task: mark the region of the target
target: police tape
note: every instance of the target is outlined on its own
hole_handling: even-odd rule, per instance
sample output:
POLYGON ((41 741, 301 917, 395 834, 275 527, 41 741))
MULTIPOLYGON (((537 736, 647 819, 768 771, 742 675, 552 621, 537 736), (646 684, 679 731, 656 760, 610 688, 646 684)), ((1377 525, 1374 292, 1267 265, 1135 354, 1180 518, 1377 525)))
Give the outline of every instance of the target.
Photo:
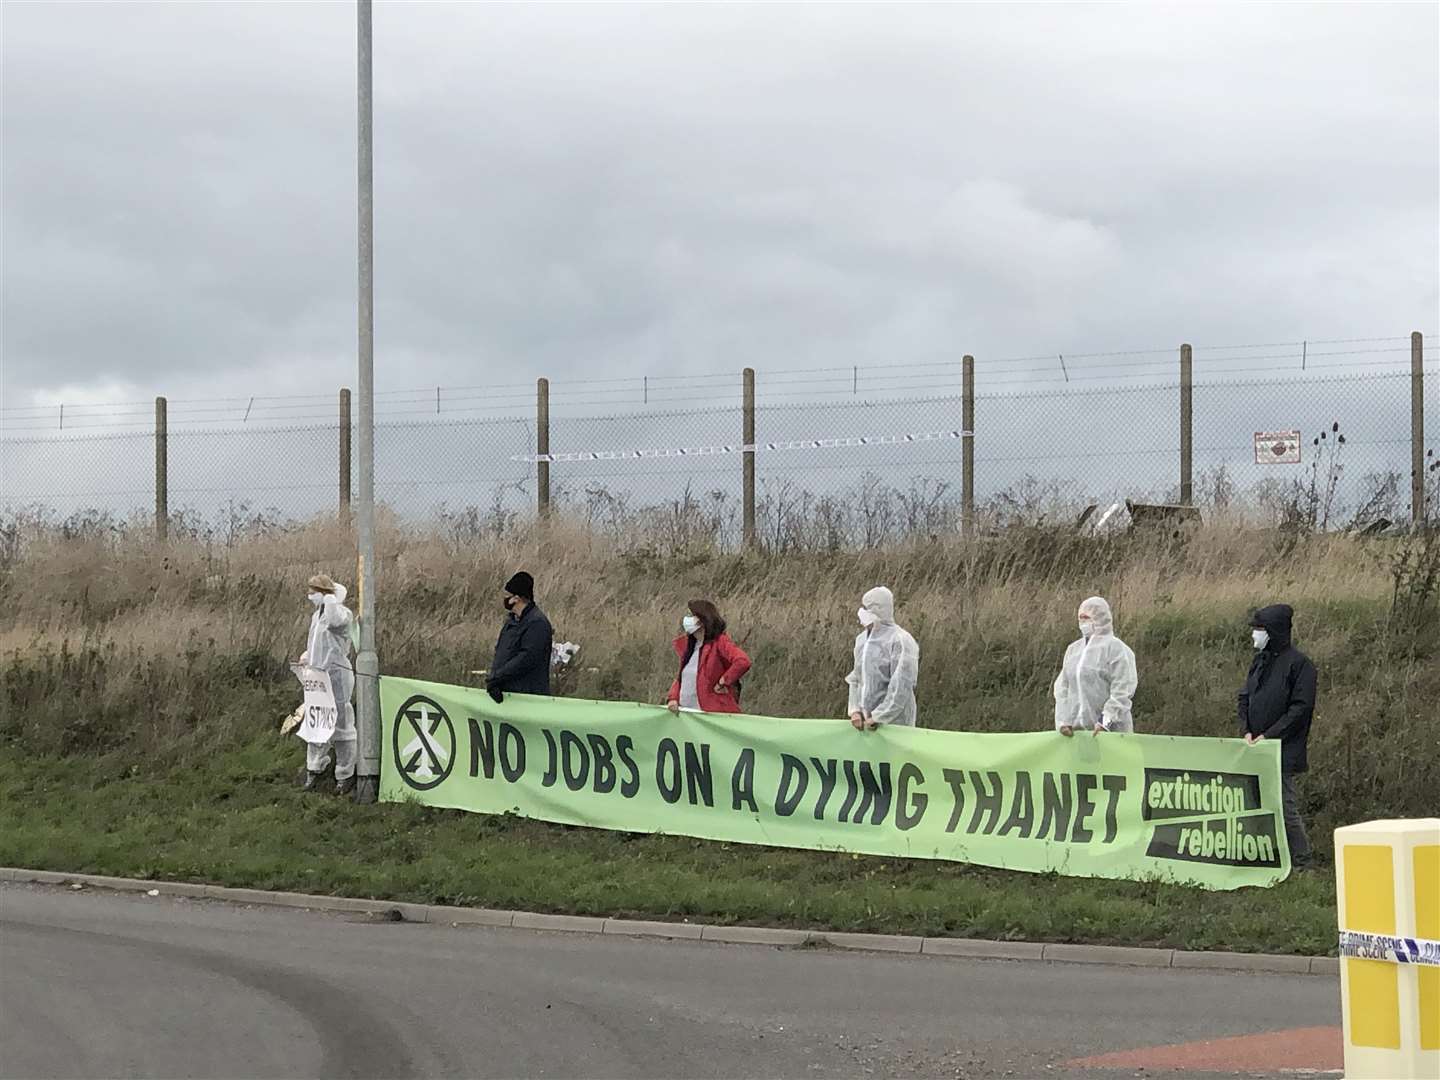
POLYGON ((905 445, 974 437, 974 431, 951 430, 894 435, 781 441, 760 443, 722 444, 694 447, 589 451, 520 455, 512 455, 509 460, 530 463, 609 461, 727 455, 741 453, 905 445))
POLYGON ((1412 964, 1440 966, 1440 941, 1420 938, 1409 938, 1341 930, 1339 934, 1338 950, 1340 956, 1362 959, 1384 960, 1402 964, 1412 964))

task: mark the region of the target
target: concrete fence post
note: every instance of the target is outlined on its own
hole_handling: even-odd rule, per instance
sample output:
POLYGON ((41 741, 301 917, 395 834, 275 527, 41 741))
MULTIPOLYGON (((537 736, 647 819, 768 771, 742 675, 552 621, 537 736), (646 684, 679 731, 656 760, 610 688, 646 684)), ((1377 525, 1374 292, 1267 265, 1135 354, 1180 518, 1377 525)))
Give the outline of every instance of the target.
POLYGON ((962 446, 963 450, 962 479, 962 533, 967 537, 973 537, 975 529, 974 447, 975 409, 975 377, 973 356, 967 354, 963 358, 962 446))
POLYGON ((746 549, 754 549, 756 541, 755 453, 753 448, 755 441, 755 373, 753 368, 747 367, 743 371, 743 407, 742 438, 745 448, 742 453, 743 499, 743 542, 746 549))
MULTIPOLYGON (((538 378, 537 383, 536 412, 536 455, 548 455, 550 450, 549 382, 547 378, 538 378)), ((537 462, 537 513, 541 520, 547 519, 551 512, 550 462, 542 459, 537 462)))
POLYGON ((1180 505, 1193 506, 1193 390, 1192 347, 1188 344, 1182 344, 1180 353, 1180 505))
POLYGON ((1426 520, 1425 497, 1426 493, 1424 407, 1423 333, 1416 331, 1411 334, 1411 423, 1412 483, 1411 487, 1412 523, 1417 529, 1423 526, 1426 520))
POLYGON ((167 399, 159 395, 155 401, 155 528, 157 540, 163 541, 167 539, 168 533, 168 434, 167 399))
POLYGON ((339 510, 342 524, 349 525, 351 518, 352 429, 351 414, 351 391, 347 388, 341 388, 339 395, 339 510))

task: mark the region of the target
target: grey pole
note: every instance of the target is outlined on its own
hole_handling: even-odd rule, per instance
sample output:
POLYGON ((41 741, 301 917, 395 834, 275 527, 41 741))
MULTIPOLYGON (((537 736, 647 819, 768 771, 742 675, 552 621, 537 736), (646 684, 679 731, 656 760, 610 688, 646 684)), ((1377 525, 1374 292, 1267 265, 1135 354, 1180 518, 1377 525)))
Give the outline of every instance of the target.
POLYGON ((970 354, 962 357, 962 533, 968 539, 974 539, 975 525, 974 472, 975 379, 974 358, 970 354))
POLYGON ((1426 524, 1426 508, 1425 503, 1426 481, 1425 465, 1423 335, 1417 331, 1411 334, 1411 421, 1412 443, 1412 524, 1417 531, 1426 524))
POLYGON ((352 451, 353 429, 351 409, 351 391, 347 388, 341 388, 339 399, 339 506, 341 523, 347 527, 351 524, 352 484, 352 451))
POLYGON ((358 747, 356 803, 371 803, 378 799, 381 746, 378 655, 376 650, 378 567, 375 550, 373 387, 373 266, 372 41, 371 0, 358 0, 358 261, 359 265, 358 314, 358 541, 359 545, 358 578, 360 615, 359 646, 356 664, 356 702, 358 747))
POLYGON ((1185 506, 1193 505, 1193 361, 1191 344, 1182 344, 1180 354, 1180 472, 1179 503, 1185 506))
MULTIPOLYGON (((745 549, 753 550, 756 544, 755 454, 753 449, 747 449, 742 452, 742 541, 745 549)), ((742 407, 743 411, 742 428, 742 440, 747 447, 753 447, 755 440, 755 373, 753 368, 745 367, 742 377, 742 407)))
MULTIPOLYGON (((538 378, 537 383, 537 405, 536 450, 537 456, 549 455, 550 450, 549 383, 548 378, 538 378)), ((549 518, 551 510, 550 471, 550 462, 540 459, 537 463, 537 507, 539 519, 543 521, 549 518)))
POLYGON ((168 416, 167 398, 158 395, 155 404, 155 532, 158 540, 165 541, 168 535, 168 416))

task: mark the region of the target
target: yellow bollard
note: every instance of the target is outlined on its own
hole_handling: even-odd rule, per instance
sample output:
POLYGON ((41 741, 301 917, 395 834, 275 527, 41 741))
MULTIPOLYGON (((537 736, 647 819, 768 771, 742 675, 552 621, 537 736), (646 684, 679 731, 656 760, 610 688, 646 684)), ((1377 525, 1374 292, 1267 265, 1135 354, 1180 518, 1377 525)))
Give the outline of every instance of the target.
POLYGON ((1372 821, 1335 830, 1335 846, 1345 1072, 1347 1080, 1430 1080, 1440 1077, 1440 818, 1372 821))

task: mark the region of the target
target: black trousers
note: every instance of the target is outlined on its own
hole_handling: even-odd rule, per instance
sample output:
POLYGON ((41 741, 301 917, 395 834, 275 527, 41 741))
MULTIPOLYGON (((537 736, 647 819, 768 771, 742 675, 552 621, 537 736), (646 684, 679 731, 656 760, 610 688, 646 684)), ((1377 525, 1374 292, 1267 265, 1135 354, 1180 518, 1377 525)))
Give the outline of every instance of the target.
POLYGON ((1305 826, 1299 811, 1297 785, 1298 773, 1282 772, 1282 806, 1288 845, 1293 863, 1306 861, 1310 857, 1311 849, 1305 826))

